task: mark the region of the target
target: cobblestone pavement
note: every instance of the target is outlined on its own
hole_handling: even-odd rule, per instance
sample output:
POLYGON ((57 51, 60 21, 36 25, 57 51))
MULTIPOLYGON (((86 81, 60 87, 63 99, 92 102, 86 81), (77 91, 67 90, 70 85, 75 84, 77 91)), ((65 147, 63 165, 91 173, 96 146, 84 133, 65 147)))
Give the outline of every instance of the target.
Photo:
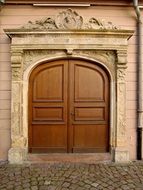
POLYGON ((135 163, 121 164, 110 163, 98 164, 78 164, 80 163, 72 164, 67 163, 43 164, 36 164, 18 165, 0 164, 0 190, 24 190, 22 189, 29 190, 69 190, 101 190, 105 189, 106 190, 143 190, 143 162, 133 162, 135 163))

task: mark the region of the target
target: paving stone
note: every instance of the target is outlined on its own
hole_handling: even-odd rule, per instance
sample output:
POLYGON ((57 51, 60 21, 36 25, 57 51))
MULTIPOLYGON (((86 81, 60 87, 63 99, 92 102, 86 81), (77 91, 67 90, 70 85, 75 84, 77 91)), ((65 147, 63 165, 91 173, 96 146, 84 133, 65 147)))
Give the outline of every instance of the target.
POLYGON ((38 186, 33 186, 32 185, 31 190, 38 190, 38 186))
POLYGON ((15 186, 14 190, 21 190, 22 188, 22 186, 15 186))
POLYGON ((84 188, 89 189, 90 189, 91 186, 87 184, 85 184, 84 188))
POLYGON ((44 185, 50 185, 51 183, 51 181, 47 181, 47 179, 44 183, 44 185))
POLYGON ((97 183, 92 183, 91 186, 96 187, 100 185, 97 183))
POLYGON ((70 185, 70 183, 68 182, 64 182, 66 183, 63 183, 62 187, 68 188, 70 185))
POLYGON ((17 165, 13 166, 8 164, 0 165, 0 190, 4 189, 7 190, 24 190, 22 189, 30 190, 28 189, 35 190, 94 190, 143 190, 143 162, 136 162, 134 163, 118 164, 114 163, 106 164, 81 164, 67 163, 45 164, 21 165, 17 165))

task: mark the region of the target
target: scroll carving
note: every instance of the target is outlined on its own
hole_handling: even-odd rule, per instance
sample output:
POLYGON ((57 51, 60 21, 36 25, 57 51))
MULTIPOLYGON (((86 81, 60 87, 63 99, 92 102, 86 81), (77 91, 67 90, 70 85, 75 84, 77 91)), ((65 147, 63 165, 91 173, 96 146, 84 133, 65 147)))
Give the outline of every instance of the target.
POLYGON ((57 29, 57 27, 55 23, 55 20, 49 17, 46 18, 41 20, 36 20, 35 22, 29 21, 26 25, 21 28, 25 29, 33 29, 38 30, 53 29, 57 29))
POLYGON ((75 54, 80 55, 87 56, 91 58, 91 57, 94 58, 99 61, 105 63, 110 64, 108 63, 113 64, 115 63, 116 55, 115 57, 115 52, 113 51, 106 51, 102 50, 104 51, 97 50, 99 51, 95 50, 97 51, 93 50, 95 51, 87 50, 83 50, 81 51, 75 51, 75 54))
POLYGON ((12 80, 14 81, 21 80, 21 69, 19 67, 15 67, 13 68, 12 69, 12 80))
POLYGON ((25 51, 24 58, 24 66, 23 64, 24 68, 23 66, 24 71, 33 63, 38 62, 36 61, 41 61, 42 59, 54 56, 54 58, 56 54, 56 56, 65 54, 64 51, 56 50, 58 51, 54 50, 36 50, 32 51, 28 50, 30 51, 25 51))
POLYGON ((125 69, 121 68, 123 69, 118 69, 117 72, 117 77, 118 81, 126 82, 125 81, 126 74, 125 69))
POLYGON ((64 29, 93 29, 108 30, 110 29, 115 30, 119 28, 111 23, 113 22, 108 22, 94 18, 95 17, 88 19, 90 20, 86 23, 83 22, 83 17, 79 15, 76 11, 71 10, 73 9, 68 9, 66 10, 61 12, 54 18, 48 17, 41 20, 37 20, 33 22, 31 21, 30 21, 24 26, 21 27, 24 29, 28 29, 41 30, 64 29))
MULTIPOLYGON (((125 82, 126 72, 125 67, 121 68, 119 67, 117 70, 117 91, 118 101, 117 108, 118 106, 117 111, 118 115, 117 116, 117 122, 118 128, 117 126, 118 131, 117 132, 119 137, 122 136, 124 136, 126 132, 125 129, 126 131, 126 115, 125 111, 126 97, 125 98, 126 86, 125 82)), ((119 141, 122 141, 120 138, 119 141)), ((123 139, 125 139, 124 137, 123 139)))
POLYGON ((114 23, 110 22, 106 22, 105 20, 100 20, 93 17, 93 18, 90 19, 88 23, 85 24, 86 27, 84 28, 95 29, 114 29, 112 30, 116 29, 114 30, 118 29, 118 27, 112 24, 114 23))

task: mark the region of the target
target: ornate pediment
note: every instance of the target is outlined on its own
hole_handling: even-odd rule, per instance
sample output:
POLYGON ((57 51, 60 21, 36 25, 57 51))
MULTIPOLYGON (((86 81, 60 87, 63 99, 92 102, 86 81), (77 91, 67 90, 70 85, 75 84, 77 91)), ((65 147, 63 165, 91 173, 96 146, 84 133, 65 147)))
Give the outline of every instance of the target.
POLYGON ((60 12, 55 18, 47 17, 41 20, 37 20, 33 22, 31 21, 29 21, 26 25, 22 26, 23 29, 27 29, 42 30, 62 29, 97 29, 106 30, 110 29, 114 30, 118 29, 117 27, 112 24, 112 22, 105 22, 104 20, 100 20, 93 17, 89 19, 89 21, 85 23, 83 17, 81 16, 76 12, 71 9, 67 9, 67 10, 60 12))

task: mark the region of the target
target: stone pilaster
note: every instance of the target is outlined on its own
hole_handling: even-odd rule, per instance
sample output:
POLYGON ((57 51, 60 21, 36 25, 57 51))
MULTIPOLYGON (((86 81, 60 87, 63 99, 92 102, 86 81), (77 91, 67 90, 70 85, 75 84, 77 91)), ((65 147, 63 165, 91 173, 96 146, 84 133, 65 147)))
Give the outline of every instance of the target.
POLYGON ((15 163, 19 162, 20 163, 23 159, 23 153, 21 148, 24 148, 25 142, 25 141, 22 134, 23 134, 22 123, 22 87, 22 54, 23 52, 19 50, 15 49, 13 50, 12 48, 12 54, 11 58, 12 66, 12 82, 11 105, 11 135, 12 145, 10 150, 9 151, 9 155, 8 153, 10 163, 15 163))
POLYGON ((116 128, 116 139, 115 156, 115 161, 128 161, 129 159, 129 154, 127 149, 126 148, 126 77, 125 79, 126 75, 127 52, 124 50, 120 51, 117 51, 117 69, 116 73, 117 79, 117 114, 116 119, 117 117, 116 128))

